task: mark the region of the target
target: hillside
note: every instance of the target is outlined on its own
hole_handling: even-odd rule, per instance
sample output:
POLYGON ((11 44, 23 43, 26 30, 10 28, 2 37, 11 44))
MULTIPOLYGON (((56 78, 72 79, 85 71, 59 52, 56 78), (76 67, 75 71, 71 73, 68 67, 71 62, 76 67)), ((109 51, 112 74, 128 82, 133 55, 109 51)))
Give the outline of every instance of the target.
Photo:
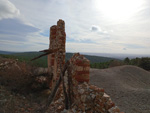
POLYGON ((16 52, 3 51, 0 50, 0 54, 11 54, 16 52))
POLYGON ((150 72, 144 70, 138 67, 134 66, 124 65, 125 66, 121 66, 105 69, 91 69, 90 74, 90 83, 96 85, 96 86, 104 88, 107 94, 109 94, 112 98, 112 99, 121 109, 121 110, 126 112, 127 113, 150 113, 150 99, 149 101, 150 95, 150 72))
MULTIPOLYGON (((15 58, 21 60, 19 61, 23 61, 30 62, 31 59, 38 56, 42 54, 41 52, 26 52, 16 53, 2 52, 1 54, 1 50, 0 52, 1 56, 8 58, 15 58), (8 54, 3 54, 4 53, 10 53, 8 54)), ((102 57, 96 56, 84 55, 86 58, 90 60, 90 63, 95 63, 106 62, 114 59, 116 58, 112 58, 102 57)), ((47 67, 47 56, 45 56, 37 60, 33 61, 32 65, 33 64, 40 67, 47 67)), ((72 57, 73 53, 66 53, 66 60, 68 60, 72 57)))
MULTIPOLYGON (((101 57, 97 56, 83 55, 88 59, 89 59, 91 63, 104 62, 109 61, 115 59, 113 58, 101 57)), ((16 53, 11 55, 19 56, 23 56, 27 58, 33 58, 37 56, 43 54, 40 52, 26 52, 22 53, 16 53)), ((68 60, 72 57, 74 53, 66 53, 66 60, 68 60)), ((42 57, 45 59, 46 59, 46 57, 42 57)))

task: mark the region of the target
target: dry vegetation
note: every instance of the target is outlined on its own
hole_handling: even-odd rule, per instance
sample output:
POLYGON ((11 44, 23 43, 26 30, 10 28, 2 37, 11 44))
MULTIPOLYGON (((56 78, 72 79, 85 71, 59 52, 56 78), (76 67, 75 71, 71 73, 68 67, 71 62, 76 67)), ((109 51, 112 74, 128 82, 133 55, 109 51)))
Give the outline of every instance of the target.
MULTIPOLYGON (((36 80, 42 75, 40 73, 35 71, 38 68, 32 67, 24 62, 19 62, 15 60, 10 59, 0 58, 0 107, 0 113, 22 113, 20 112, 27 113, 34 113, 42 104, 42 102, 46 101, 47 98, 49 93, 50 93, 49 89, 46 90, 48 84, 47 83, 46 85, 44 81, 44 85, 42 83, 38 83, 36 80)), ((46 77, 46 72, 44 76, 46 77)))
POLYGON ((1 79, 0 80, 1 85, 3 85, 10 89, 9 90, 19 93, 24 92, 24 93, 29 91, 30 90, 28 86, 32 83, 34 79, 33 78, 34 76, 32 74, 33 68, 29 66, 25 63, 21 62, 23 63, 18 62, 14 60, 9 60, 11 59, 4 61, 3 59, 3 63, 5 64, 7 64, 2 67, 1 66, 0 75, 1 79), (11 62, 13 63, 10 63, 11 62))

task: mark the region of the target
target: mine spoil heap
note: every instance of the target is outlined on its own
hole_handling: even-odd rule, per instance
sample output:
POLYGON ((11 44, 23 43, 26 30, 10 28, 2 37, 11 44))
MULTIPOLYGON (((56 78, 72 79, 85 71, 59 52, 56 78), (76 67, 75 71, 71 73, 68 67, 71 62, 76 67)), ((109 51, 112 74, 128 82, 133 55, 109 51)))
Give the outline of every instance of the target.
POLYGON ((68 61, 69 63, 67 64, 66 71, 62 72, 65 67, 65 46, 66 38, 65 27, 65 23, 63 20, 59 20, 56 25, 52 26, 50 29, 50 44, 49 49, 52 50, 58 50, 48 55, 48 71, 52 78, 51 80, 50 87, 53 93, 54 88, 55 89, 57 90, 54 97, 52 102, 48 107, 48 108, 51 112, 52 113, 122 113, 124 112, 120 112, 119 108, 113 103, 109 95, 106 94, 103 89, 93 85, 89 84, 90 61, 83 56, 78 53, 74 54, 70 60, 68 61), (56 89, 56 85, 57 84, 59 80, 62 80, 58 88, 56 89))

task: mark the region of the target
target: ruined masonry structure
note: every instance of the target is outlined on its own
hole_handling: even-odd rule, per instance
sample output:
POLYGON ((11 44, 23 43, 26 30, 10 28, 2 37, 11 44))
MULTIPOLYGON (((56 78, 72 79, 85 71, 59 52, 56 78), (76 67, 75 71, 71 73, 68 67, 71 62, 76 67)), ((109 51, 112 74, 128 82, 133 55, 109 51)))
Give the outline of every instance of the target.
MULTIPOLYGON (((55 50, 58 49, 58 51, 52 54, 48 55, 48 71, 50 75, 53 75, 52 81, 51 86, 52 84, 52 89, 54 87, 57 80, 59 76, 61 69, 62 66, 62 69, 65 63, 65 45, 66 39, 65 26, 65 22, 63 20, 59 20, 57 23, 57 25, 53 25, 50 29, 50 42, 49 49, 55 50)), ((76 52, 70 60, 70 62, 72 67, 72 71, 71 76, 75 78, 78 82, 82 83, 83 82, 89 82, 89 77, 90 61, 83 56, 78 53, 77 54, 76 52)))
POLYGON ((53 88, 55 84, 61 70, 60 67, 63 67, 65 62, 65 46, 66 38, 65 27, 65 23, 64 21, 60 19, 57 23, 57 25, 52 26, 50 29, 50 38, 49 36, 50 42, 49 49, 56 50, 54 49, 58 49, 58 51, 52 54, 48 55, 48 70, 49 74, 53 75, 52 82, 52 86, 53 88))
MULTIPOLYGON (((72 56, 72 57, 69 61, 71 62, 70 63, 67 69, 68 75, 67 73, 64 77, 65 84, 68 94, 69 90, 68 90, 70 87, 70 97, 69 97, 71 101, 70 104, 70 109, 66 110, 65 108, 64 101, 65 98, 63 94, 63 87, 60 86, 55 97, 55 99, 48 109, 50 109, 52 113, 57 113, 55 112, 62 113, 122 113, 124 112, 120 112, 119 108, 113 103, 109 95, 105 94, 104 89, 89 84, 89 79, 90 61, 83 56, 78 53, 77 53, 72 56)), ((52 77, 52 81, 51 85, 52 89, 54 88, 57 80, 60 75, 61 67, 62 69, 65 63, 65 47, 66 37, 65 28, 65 24, 63 20, 59 20, 56 25, 52 26, 50 29, 50 44, 49 49, 56 51, 52 54, 48 55, 48 70, 49 74, 53 75, 52 77)))
POLYGON ((80 83, 86 82, 89 83, 89 75, 90 65, 90 61, 84 57, 85 56, 78 54, 80 53, 75 53, 77 54, 74 54, 70 60, 70 62, 72 66, 70 67, 72 68, 71 71, 72 69, 71 73, 72 71, 71 76, 74 78, 76 78, 74 79, 80 83))

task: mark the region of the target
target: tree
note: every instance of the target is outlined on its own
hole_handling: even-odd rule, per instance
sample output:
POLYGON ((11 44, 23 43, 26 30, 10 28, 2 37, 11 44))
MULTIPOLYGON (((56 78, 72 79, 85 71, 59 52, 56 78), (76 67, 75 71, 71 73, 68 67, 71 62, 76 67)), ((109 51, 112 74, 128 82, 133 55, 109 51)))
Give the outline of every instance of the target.
POLYGON ((139 61, 139 66, 144 69, 146 70, 150 70, 150 58, 146 57, 145 58, 141 58, 140 63, 139 61))
POLYGON ((124 60, 125 65, 126 64, 129 64, 130 62, 130 60, 127 56, 124 60))

